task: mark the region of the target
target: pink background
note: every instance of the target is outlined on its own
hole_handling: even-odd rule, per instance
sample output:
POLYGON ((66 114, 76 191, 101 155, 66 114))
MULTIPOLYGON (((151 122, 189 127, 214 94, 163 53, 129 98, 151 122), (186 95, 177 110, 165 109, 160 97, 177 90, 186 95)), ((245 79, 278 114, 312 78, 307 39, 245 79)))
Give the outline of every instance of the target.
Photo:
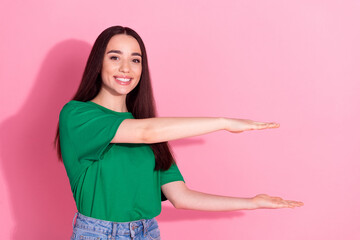
POLYGON ((356 0, 246 1, 242 0, 204 1, 121 1, 117 0, 101 1, 38 1, 2 0, 0 8, 0 103, 0 239, 69 239, 73 215, 76 210, 64 168, 57 160, 52 144, 60 109, 75 93, 91 46, 100 32, 111 25, 130 26, 141 35, 147 48, 159 116, 220 116, 246 118, 262 121, 278 121, 281 125, 280 129, 246 132, 238 135, 221 131, 202 136, 171 142, 180 168, 189 187, 199 191, 230 196, 251 197, 259 193, 266 193, 305 202, 305 207, 295 209, 263 210, 227 212, 205 212, 174 209, 169 202, 163 204, 163 210, 158 219, 163 239, 275 239, 279 240, 322 239, 360 239, 360 208, 358 201, 360 194, 360 153, 359 148, 360 136, 360 85, 359 80, 360 46, 360 2, 356 0))

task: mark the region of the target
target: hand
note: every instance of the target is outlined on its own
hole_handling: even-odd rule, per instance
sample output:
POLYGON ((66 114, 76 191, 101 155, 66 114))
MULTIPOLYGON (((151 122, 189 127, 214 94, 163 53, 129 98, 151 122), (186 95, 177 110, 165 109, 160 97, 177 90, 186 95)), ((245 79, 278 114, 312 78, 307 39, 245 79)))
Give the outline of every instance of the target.
POLYGON ((266 194, 259 194, 252 198, 253 203, 255 204, 256 208, 272 208, 270 209, 277 208, 292 208, 299 207, 304 205, 304 203, 298 201, 286 200, 281 199, 283 198, 277 197, 272 197, 266 194))
POLYGON ((226 122, 225 130, 226 130, 233 133, 238 133, 249 130, 256 130, 272 128, 277 128, 281 125, 280 124, 273 122, 268 123, 264 122, 257 122, 252 120, 246 119, 225 118, 226 122))

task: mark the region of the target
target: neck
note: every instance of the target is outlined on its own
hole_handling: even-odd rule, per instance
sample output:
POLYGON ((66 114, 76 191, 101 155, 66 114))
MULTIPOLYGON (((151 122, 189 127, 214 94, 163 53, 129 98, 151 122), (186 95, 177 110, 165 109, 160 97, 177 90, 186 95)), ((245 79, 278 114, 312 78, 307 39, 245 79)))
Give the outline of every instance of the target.
POLYGON ((121 112, 128 112, 126 105, 126 95, 114 95, 106 91, 102 88, 97 96, 93 99, 91 101, 114 111, 121 112))

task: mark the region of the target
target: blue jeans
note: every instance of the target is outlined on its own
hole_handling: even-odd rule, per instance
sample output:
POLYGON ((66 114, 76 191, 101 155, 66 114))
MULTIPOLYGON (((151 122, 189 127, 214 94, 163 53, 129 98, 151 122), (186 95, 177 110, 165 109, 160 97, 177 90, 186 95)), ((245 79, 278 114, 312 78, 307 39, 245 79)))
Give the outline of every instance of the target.
POLYGON ((71 238, 71 240, 137 240, 160 240, 160 231, 158 227, 158 224, 155 218, 149 219, 144 219, 135 221, 127 222, 115 222, 107 221, 89 217, 76 212, 73 221, 73 232, 71 238), (76 217, 76 221, 74 225, 74 223, 76 217))

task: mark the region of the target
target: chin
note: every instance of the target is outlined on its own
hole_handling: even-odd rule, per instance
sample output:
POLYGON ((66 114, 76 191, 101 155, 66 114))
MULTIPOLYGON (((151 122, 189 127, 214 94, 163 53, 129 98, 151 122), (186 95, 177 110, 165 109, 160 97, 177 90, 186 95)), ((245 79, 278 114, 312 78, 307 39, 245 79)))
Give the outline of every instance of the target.
POLYGON ((133 89, 129 90, 131 91, 117 91, 115 92, 119 95, 126 95, 130 93, 133 89))

